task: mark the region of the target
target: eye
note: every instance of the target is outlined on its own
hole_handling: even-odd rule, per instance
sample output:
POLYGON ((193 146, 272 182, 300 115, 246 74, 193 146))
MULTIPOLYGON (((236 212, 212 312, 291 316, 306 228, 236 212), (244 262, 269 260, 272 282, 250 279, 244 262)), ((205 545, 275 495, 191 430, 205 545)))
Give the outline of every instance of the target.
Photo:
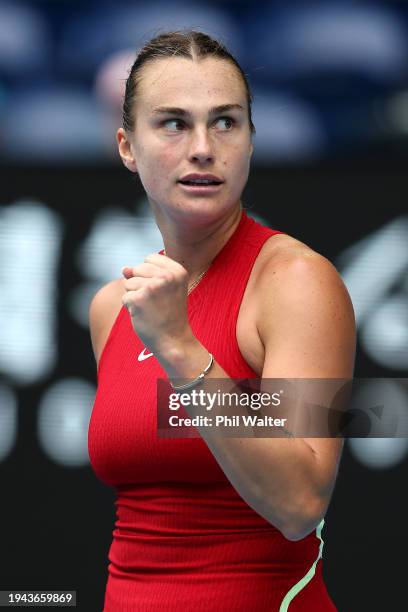
POLYGON ((226 124, 226 130, 230 130, 233 126, 235 124, 235 120, 231 117, 220 117, 217 121, 216 123, 223 122, 226 124))
POLYGON ((177 128, 177 123, 178 125, 183 124, 183 122, 179 119, 168 119, 164 121, 163 121, 162 125, 167 128, 171 131, 179 131, 177 128), (176 126, 176 127, 174 127, 174 123, 176 126), (172 124, 173 124, 173 126, 169 125, 172 124))

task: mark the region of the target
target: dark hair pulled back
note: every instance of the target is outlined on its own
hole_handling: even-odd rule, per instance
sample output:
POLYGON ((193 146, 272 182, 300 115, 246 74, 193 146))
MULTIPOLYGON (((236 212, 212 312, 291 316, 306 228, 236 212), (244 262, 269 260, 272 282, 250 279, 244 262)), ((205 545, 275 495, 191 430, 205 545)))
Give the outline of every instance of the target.
POLYGON ((134 114, 135 100, 143 66, 148 62, 167 57, 185 57, 190 59, 203 58, 208 56, 229 61, 235 66, 242 78, 245 86, 248 108, 248 116, 251 134, 255 134, 255 127, 252 120, 252 96, 247 78, 238 62, 229 52, 224 45, 204 33, 192 30, 186 31, 172 31, 159 34, 146 43, 139 52, 127 78, 123 107, 123 128, 130 133, 134 130, 135 122, 134 114))

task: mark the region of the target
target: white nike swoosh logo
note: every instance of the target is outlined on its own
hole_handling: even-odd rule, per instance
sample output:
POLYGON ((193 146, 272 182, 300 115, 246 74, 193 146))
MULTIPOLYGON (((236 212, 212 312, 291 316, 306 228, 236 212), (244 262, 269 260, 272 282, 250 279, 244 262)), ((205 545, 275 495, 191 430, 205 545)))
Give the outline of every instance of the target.
POLYGON ((151 353, 145 354, 145 349, 146 351, 145 347, 140 354, 138 356, 138 361, 140 361, 140 362, 154 355, 151 353))

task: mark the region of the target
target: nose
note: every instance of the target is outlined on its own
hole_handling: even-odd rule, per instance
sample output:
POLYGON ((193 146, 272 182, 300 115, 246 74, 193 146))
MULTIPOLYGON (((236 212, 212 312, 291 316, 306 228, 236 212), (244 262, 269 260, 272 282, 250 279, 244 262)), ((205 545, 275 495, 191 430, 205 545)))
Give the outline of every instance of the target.
POLYGON ((192 133, 190 147, 189 157, 190 161, 201 162, 201 163, 211 161, 214 159, 214 155, 213 146, 210 136, 206 128, 196 130, 192 133))

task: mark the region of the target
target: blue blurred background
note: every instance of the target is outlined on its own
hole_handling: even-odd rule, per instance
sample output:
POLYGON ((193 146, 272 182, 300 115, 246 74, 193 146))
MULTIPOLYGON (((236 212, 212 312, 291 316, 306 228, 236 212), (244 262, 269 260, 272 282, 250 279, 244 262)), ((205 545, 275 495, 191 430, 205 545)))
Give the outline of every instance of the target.
MULTIPOLYGON (((127 73, 140 46, 160 31, 190 27, 204 31, 224 42, 240 62, 252 86, 255 154, 243 201, 250 215, 309 244, 336 265, 353 299, 358 327, 358 348, 355 376, 368 378, 370 393, 376 393, 376 378, 389 378, 388 399, 401 419, 407 418, 408 392, 397 380, 408 377, 408 194, 406 169, 408 158, 408 2, 373 2, 252 2, 248 0, 203 2, 42 0, 0 2, 0 481, 2 485, 0 567, 0 589, 77 589, 79 610, 96 612, 102 609, 114 515, 114 491, 99 482, 90 468, 87 450, 87 429, 96 388, 95 364, 89 337, 88 310, 90 299, 103 284, 119 276, 122 265, 141 262, 145 255, 163 247, 142 187, 120 163, 114 134, 121 123, 121 105, 127 73)), ((408 546, 406 476, 408 440, 396 437, 348 440, 325 526, 324 572, 330 594, 341 612, 398 610, 406 608, 404 547, 408 546)))
POLYGON ((203 30, 223 41, 236 56, 247 74, 254 93, 254 118, 257 129, 255 159, 262 163, 307 160, 370 149, 382 150, 392 147, 406 151, 408 139, 408 6, 404 1, 370 2, 325 1, 315 2, 216 1, 206 2, 119 0, 115 2, 70 0, 0 0, 0 158, 6 161, 83 162, 117 160, 114 131, 120 120, 123 87, 132 59, 142 44, 160 30, 189 26, 203 30))

